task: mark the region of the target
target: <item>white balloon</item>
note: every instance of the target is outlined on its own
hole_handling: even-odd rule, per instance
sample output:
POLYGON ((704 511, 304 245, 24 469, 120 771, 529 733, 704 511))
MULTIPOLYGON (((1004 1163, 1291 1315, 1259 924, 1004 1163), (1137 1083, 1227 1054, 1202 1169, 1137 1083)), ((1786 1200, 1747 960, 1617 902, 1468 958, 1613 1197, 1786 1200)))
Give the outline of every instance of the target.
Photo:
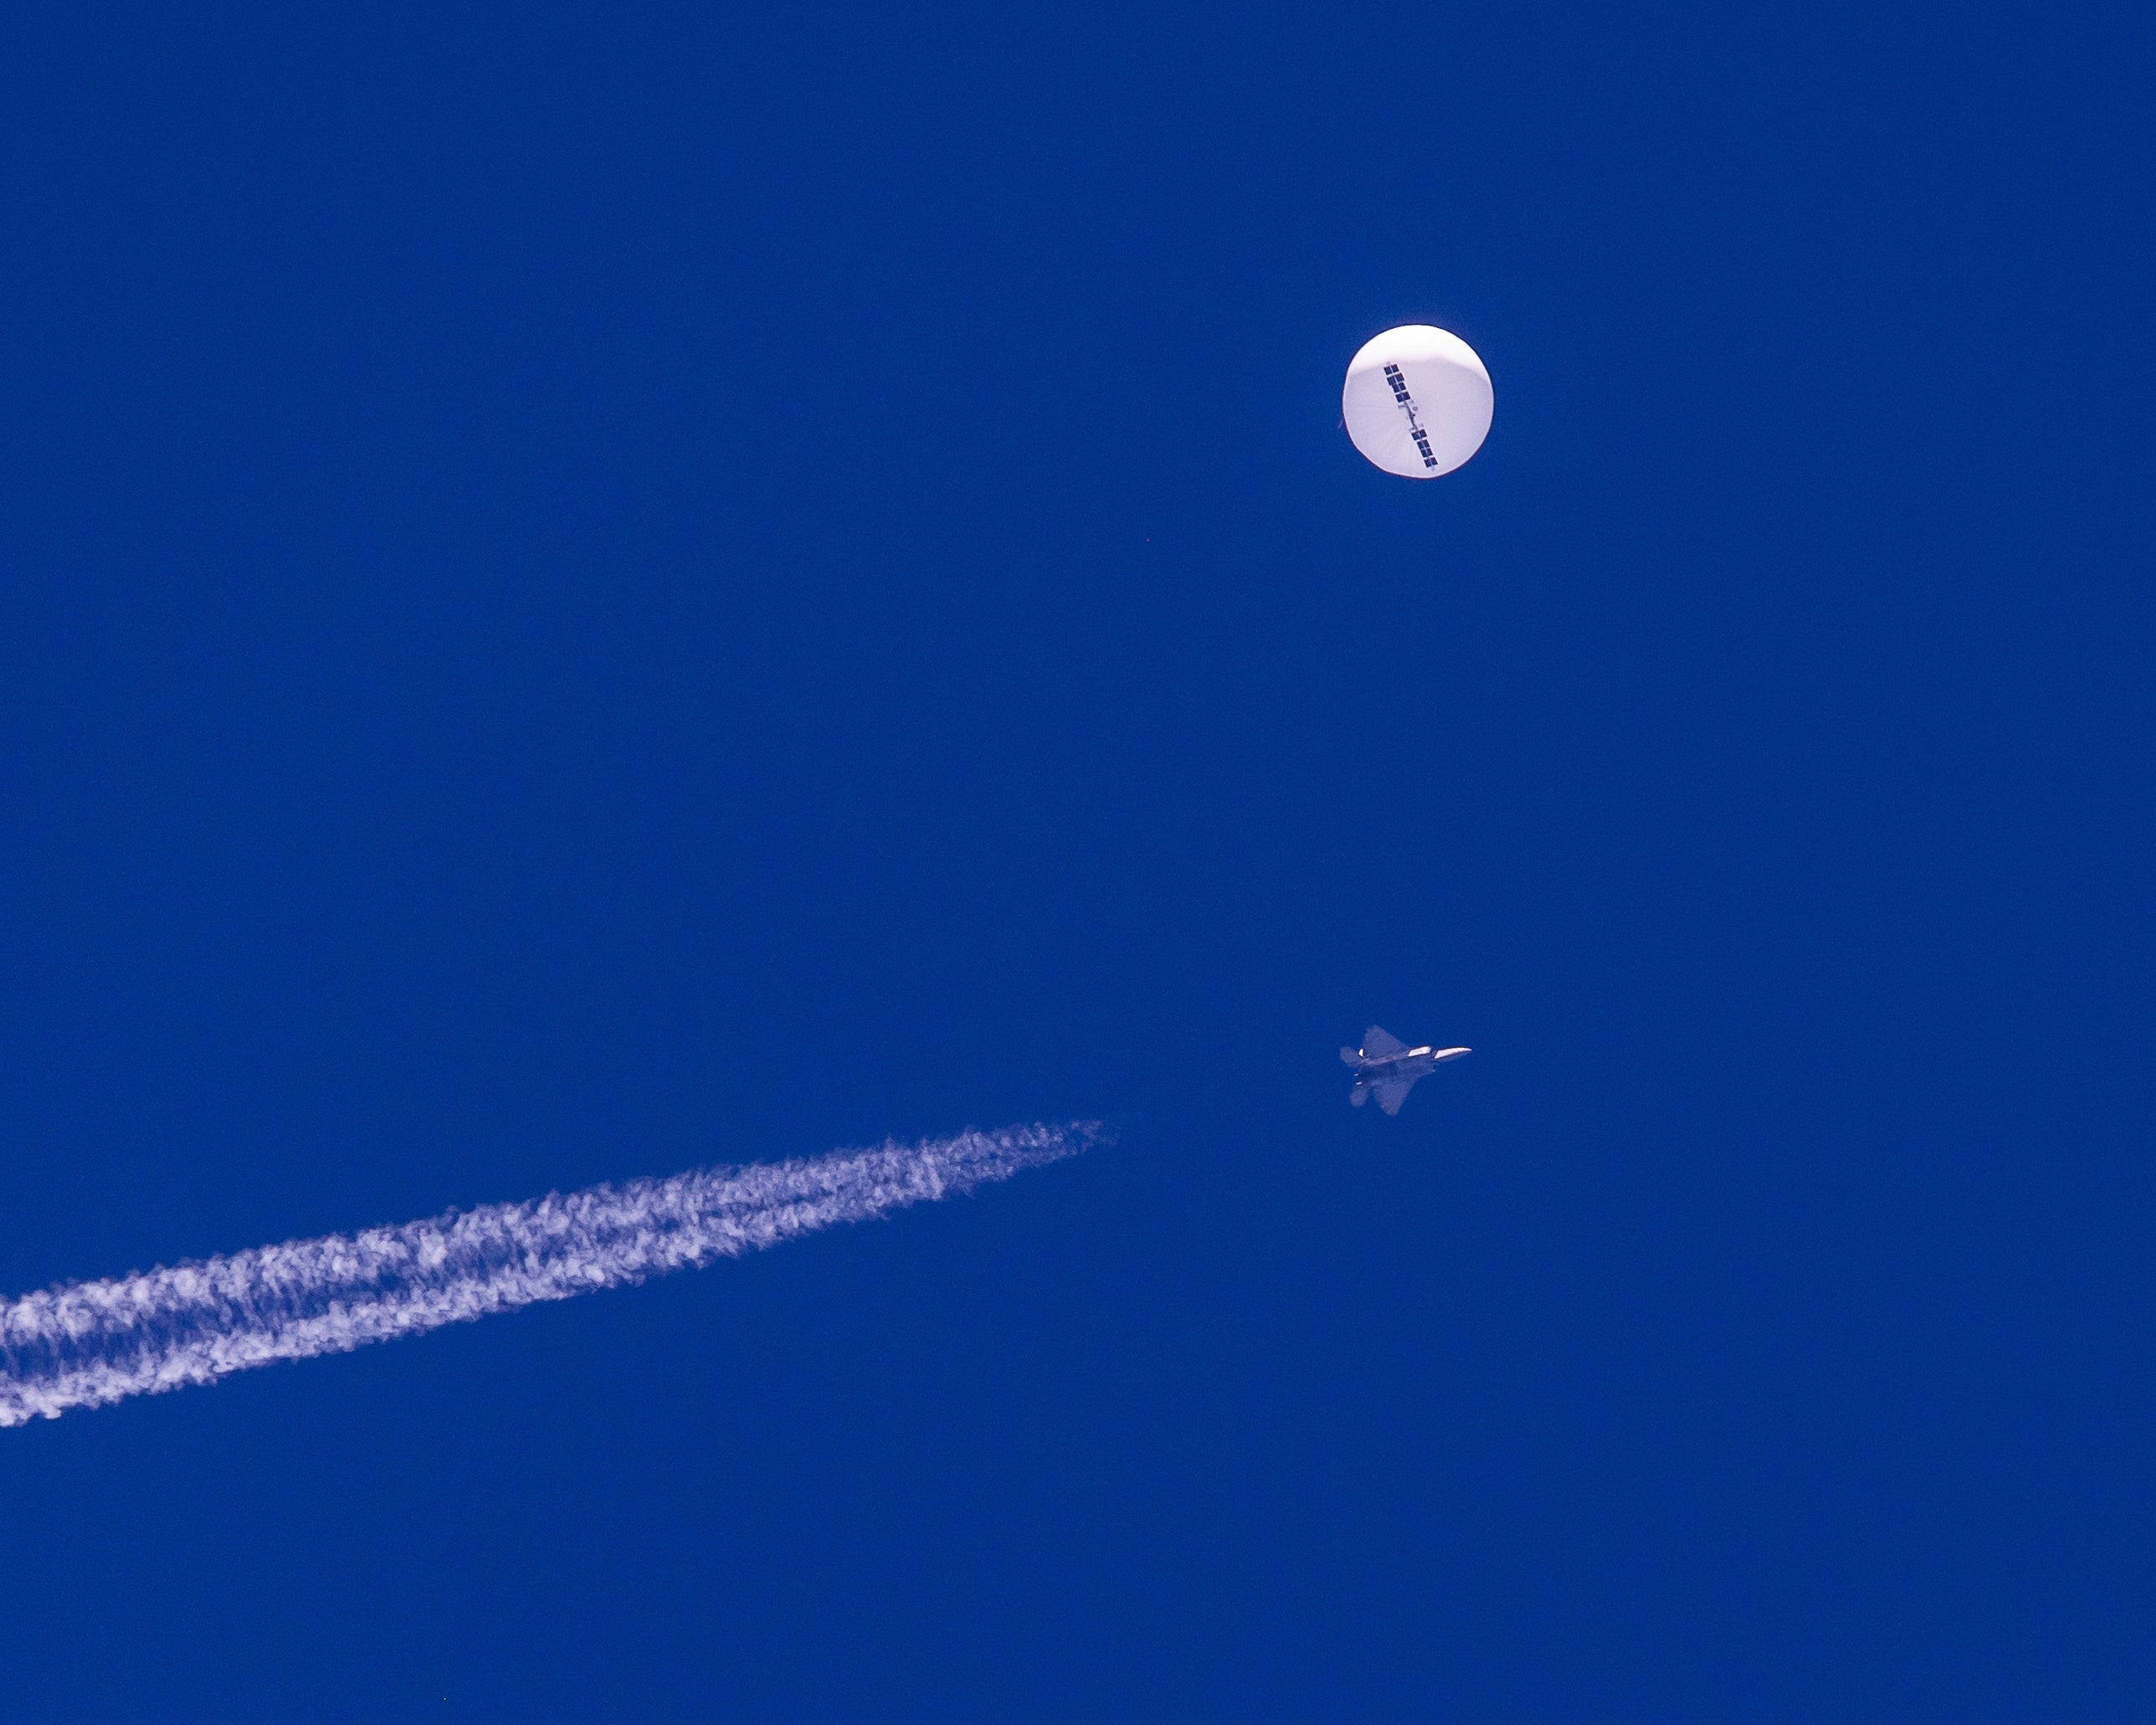
POLYGON ((1486 437, 1493 416, 1493 393, 1488 372, 1473 350, 1455 335, 1434 326, 1412 324, 1387 331, 1364 344, 1351 361, 1343 389, 1342 410, 1346 429, 1357 449, 1377 467, 1394 475, 1418 479, 1434 479, 1460 467, 1473 455, 1486 437))

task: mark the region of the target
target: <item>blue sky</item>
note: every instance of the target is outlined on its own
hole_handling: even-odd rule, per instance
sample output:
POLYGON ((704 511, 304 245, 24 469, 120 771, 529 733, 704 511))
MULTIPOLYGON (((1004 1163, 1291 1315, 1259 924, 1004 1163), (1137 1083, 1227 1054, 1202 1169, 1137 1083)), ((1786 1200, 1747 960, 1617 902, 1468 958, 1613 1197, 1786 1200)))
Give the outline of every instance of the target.
POLYGON ((0 59, 1 1285, 9 1291, 634 1175, 1034 1119, 1135 1117, 1124 1142, 976 1195, 671 1281, 0 1435, 0 1636, 8 1719, 2128 1718, 2147 1705, 2149 1377, 2149 23, 2128 8, 1526 8, 454 11, 109 10, 10 22, 0 59), (1467 468, 1417 485, 1362 464, 1336 424, 1348 356, 1400 321, 1457 331, 1493 373, 1496 426, 1467 468), (1370 1022, 1477 1050, 1421 1086, 1396 1122, 1349 1109, 1336 1049, 1370 1022))

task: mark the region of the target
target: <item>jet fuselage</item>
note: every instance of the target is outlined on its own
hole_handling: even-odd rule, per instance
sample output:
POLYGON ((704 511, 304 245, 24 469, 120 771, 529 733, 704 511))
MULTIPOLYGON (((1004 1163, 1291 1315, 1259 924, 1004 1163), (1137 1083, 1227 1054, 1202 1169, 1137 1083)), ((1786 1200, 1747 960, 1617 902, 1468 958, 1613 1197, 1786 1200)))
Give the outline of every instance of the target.
POLYGON ((1373 1024, 1366 1033, 1360 1049, 1341 1048, 1341 1058, 1356 1074, 1349 1101, 1358 1107, 1374 1096, 1383 1112, 1395 1115, 1411 1087, 1440 1064, 1463 1056, 1472 1050, 1464 1046, 1441 1048, 1429 1045, 1407 1048, 1379 1027, 1373 1024))
POLYGON ((1373 1083, 1389 1079, 1417 1080, 1434 1070, 1437 1065, 1468 1055, 1472 1050, 1465 1046, 1440 1049, 1426 1045, 1382 1059, 1363 1055, 1357 1063, 1357 1072, 1373 1083))

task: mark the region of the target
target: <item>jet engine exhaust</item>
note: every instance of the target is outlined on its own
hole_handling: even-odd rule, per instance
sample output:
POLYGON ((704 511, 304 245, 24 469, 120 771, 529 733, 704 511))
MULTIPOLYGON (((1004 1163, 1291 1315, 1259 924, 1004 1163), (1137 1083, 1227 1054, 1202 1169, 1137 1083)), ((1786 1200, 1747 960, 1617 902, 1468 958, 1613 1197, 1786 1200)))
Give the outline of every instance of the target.
POLYGON ((266 1246, 114 1279, 64 1284, 0 1304, 0 1427, 203 1383, 249 1368, 327 1354, 692 1267, 1004 1179, 1106 1140, 1098 1123, 1020 1127, 768 1164, 715 1168, 445 1214, 429 1219, 266 1246))

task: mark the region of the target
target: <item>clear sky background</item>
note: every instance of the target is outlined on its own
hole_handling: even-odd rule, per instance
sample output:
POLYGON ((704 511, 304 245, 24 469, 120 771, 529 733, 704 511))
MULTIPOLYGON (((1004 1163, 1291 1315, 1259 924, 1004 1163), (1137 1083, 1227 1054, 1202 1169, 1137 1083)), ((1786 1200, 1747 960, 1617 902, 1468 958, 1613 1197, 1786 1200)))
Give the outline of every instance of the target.
POLYGON ((961 1200, 665 1282, 0 1434, 0 1717, 44 1720, 2124 1720, 2150 1705, 2150 1223, 2151 26, 2143 7, 1461 7, 48 8, 0 32, 0 1290, 621 1178, 1024 1120, 1139 1115, 1123 1144, 961 1200), (1466 470, 1425 485, 1365 465, 1336 424, 1348 356, 1399 321, 1457 331, 1493 372, 1496 428, 1466 470), (1370 1023, 1477 1050, 1419 1086, 1398 1121, 1349 1109, 1336 1048, 1370 1023))

